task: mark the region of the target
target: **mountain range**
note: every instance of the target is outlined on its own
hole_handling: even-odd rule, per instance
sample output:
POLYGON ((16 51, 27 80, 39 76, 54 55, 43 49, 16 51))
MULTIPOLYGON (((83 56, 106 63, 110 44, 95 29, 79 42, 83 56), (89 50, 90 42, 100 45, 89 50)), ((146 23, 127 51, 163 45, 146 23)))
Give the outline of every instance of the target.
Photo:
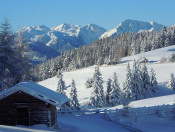
POLYGON ((26 41, 29 43, 29 50, 28 54, 33 64, 37 64, 41 62, 45 61, 51 58, 58 56, 65 51, 80 47, 80 46, 88 44, 91 44, 94 40, 101 39, 112 36, 116 36, 124 32, 133 32, 135 33, 146 30, 147 31, 160 31, 162 28, 164 26, 155 22, 145 22, 134 20, 128 19, 119 24, 118 26, 113 29, 109 30, 107 30, 104 28, 94 24, 89 24, 85 26, 66 24, 65 23, 60 25, 56 27, 50 28, 44 25, 35 26, 31 27, 26 27, 20 30, 24 36, 26 41))

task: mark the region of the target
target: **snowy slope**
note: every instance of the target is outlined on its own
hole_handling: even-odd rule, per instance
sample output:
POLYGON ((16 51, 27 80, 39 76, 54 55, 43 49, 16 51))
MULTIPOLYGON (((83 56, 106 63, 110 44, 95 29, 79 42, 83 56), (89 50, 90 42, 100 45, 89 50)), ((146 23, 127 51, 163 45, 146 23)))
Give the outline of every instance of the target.
POLYGON ((168 57, 166 58, 170 57, 174 52, 175 54, 175 45, 172 46, 167 47, 163 48, 157 49, 156 50, 143 53, 139 54, 140 55, 135 55, 127 57, 122 58, 121 62, 122 60, 123 62, 128 61, 133 61, 134 59, 137 60, 142 58, 145 57, 150 61, 155 62, 153 61, 160 62, 161 58, 164 57, 168 57))
MULTIPOLYGON (((90 67, 82 69, 75 71, 65 72, 63 73, 66 84, 68 87, 71 83, 71 80, 74 79, 77 86, 78 96, 78 98, 81 104, 87 103, 91 94, 92 90, 91 88, 87 89, 85 86, 85 83, 87 79, 92 77, 94 72, 94 67, 96 66, 91 66, 93 67, 90 67)), ((148 65, 149 71, 152 67, 154 69, 157 75, 156 77, 160 85, 161 83, 162 87, 158 92, 156 96, 171 94, 172 94, 172 91, 168 89, 163 87, 168 80, 169 82, 170 76, 170 74, 173 73, 175 74, 174 67, 175 67, 175 63, 166 63, 162 64, 157 62, 155 63, 149 63, 148 65)), ((101 72, 104 80, 104 88, 106 87, 106 83, 108 79, 108 78, 112 78, 114 72, 116 72, 118 77, 118 78, 121 88, 124 81, 125 80, 126 70, 127 63, 122 63, 122 64, 107 66, 104 65, 100 67, 101 72)), ((133 59, 137 59, 141 57, 145 56, 150 60, 154 62, 154 61, 158 61, 160 60, 162 56, 167 56, 171 55, 175 48, 175 46, 171 46, 171 47, 164 48, 153 51, 151 51, 148 53, 143 53, 138 55, 122 58, 122 61, 127 61, 128 63, 128 60, 132 61, 133 59), (153 55, 155 56, 150 56, 153 55)), ((57 86, 57 78, 55 77, 42 81, 38 83, 53 90, 56 90, 57 86)), ((68 97, 69 95, 70 89, 69 86, 66 92, 68 97)))
POLYGON ((111 36, 115 36, 124 32, 132 32, 137 33, 137 32, 146 30, 149 31, 160 31, 162 29, 163 25, 157 23, 152 21, 150 22, 145 22, 134 20, 133 20, 130 19, 126 20, 121 23, 116 27, 113 29, 107 31, 103 34, 102 34, 100 38, 110 37, 111 36))
POLYGON ((44 125, 36 125, 28 127, 23 126, 19 126, 13 127, 15 126, 10 126, 0 125, 0 132, 46 132, 55 131, 48 128, 44 125))
MULTIPOLYGON (((68 86, 71 84, 71 80, 74 79, 77 86, 78 96, 80 103, 83 103, 88 101, 92 91, 92 89, 88 89, 85 87, 85 83, 87 79, 93 76, 94 71, 94 67, 89 67, 91 68, 87 68, 75 71, 67 72, 63 73, 64 75, 64 79, 66 83, 67 87, 68 86)), ((118 77, 119 82, 121 87, 125 79, 126 69, 126 64, 118 64, 120 65, 108 66, 101 66, 100 69, 103 76, 104 82, 104 87, 106 87, 106 83, 108 79, 108 78, 112 78, 113 74, 113 72, 116 72, 118 77)), ((158 82, 161 83, 166 83, 170 78, 170 73, 175 73, 175 71, 173 70, 175 66, 175 63, 167 63, 165 64, 149 64, 148 67, 149 69, 152 68, 154 69, 157 75, 158 82)), ((57 86, 57 80, 59 80, 55 77, 39 82, 39 84, 49 88, 53 90, 56 90, 57 86)), ((67 94, 69 96, 70 89, 68 87, 67 94)), ((166 93, 171 93, 167 91, 166 93)))
POLYGON ((171 105, 175 103, 175 94, 171 95, 164 96, 156 97, 148 99, 141 100, 135 101, 134 101, 130 104, 133 108, 142 107, 148 107, 162 105, 171 105))
POLYGON ((76 116, 72 115, 59 115, 58 120, 59 125, 60 129, 65 131, 68 132, 117 132, 128 132, 130 131, 117 124, 113 122, 110 122, 104 119, 104 115, 96 114, 91 114, 89 115, 76 116))

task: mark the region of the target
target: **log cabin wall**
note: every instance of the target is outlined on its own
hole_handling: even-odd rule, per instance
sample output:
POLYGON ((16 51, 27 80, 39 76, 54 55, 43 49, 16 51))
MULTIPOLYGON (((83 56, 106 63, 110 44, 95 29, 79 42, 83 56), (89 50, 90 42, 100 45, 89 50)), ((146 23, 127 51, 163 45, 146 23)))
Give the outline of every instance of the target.
POLYGON ((20 91, 17 92, 1 100, 0 101, 0 124, 5 125, 19 125, 21 121, 22 122, 25 123, 20 125, 29 125, 29 126, 37 124, 45 124, 50 127, 54 125, 55 125, 56 121, 55 112, 56 114, 56 107, 41 100, 25 93, 20 91), (20 113, 20 109, 23 113, 19 116, 16 114, 20 113), (25 111, 28 110, 28 115, 26 114, 25 113, 25 111), (25 115, 29 117, 24 118, 25 115))
POLYGON ((57 123, 57 119, 56 115, 57 115, 55 111, 56 111, 56 107, 52 105, 50 105, 50 112, 51 118, 50 123, 51 121, 51 126, 53 126, 57 123))

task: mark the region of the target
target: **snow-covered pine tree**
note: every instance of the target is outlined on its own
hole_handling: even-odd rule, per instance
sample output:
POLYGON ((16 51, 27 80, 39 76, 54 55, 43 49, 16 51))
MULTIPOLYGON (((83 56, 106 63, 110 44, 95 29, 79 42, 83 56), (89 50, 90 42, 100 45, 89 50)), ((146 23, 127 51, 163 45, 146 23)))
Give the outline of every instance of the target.
POLYGON ((61 71, 58 71, 57 75, 58 81, 57 90, 56 90, 58 93, 65 94, 64 89, 65 91, 66 85, 65 87, 65 83, 63 79, 63 75, 61 71))
POLYGON ((73 110, 80 110, 80 106, 79 102, 77 98, 77 92, 76 85, 74 80, 72 80, 71 88, 70 97, 71 101, 70 99, 70 105, 72 106, 73 110))
POLYGON ((111 90, 112 80, 109 78, 107 82, 107 86, 106 97, 106 104, 109 105, 110 103, 109 98, 111 90))
POLYGON ((125 99, 132 101, 130 100, 135 100, 135 93, 134 88, 132 75, 129 63, 128 63, 126 71, 126 79, 123 85, 123 92, 124 98, 127 98, 125 99))
POLYGON ((151 84, 149 75, 146 64, 144 62, 144 64, 141 70, 141 77, 142 85, 141 83, 142 87, 142 90, 141 91, 142 97, 148 97, 152 96, 151 84))
POLYGON ((114 72, 112 83, 111 88, 111 90, 109 94, 109 103, 112 107, 113 106, 121 104, 121 100, 122 96, 118 81, 116 73, 114 72))
POLYGON ((150 78, 151 90, 154 94, 157 90, 158 88, 158 82, 157 81, 155 72, 153 68, 151 68, 150 75, 149 74, 150 78))
POLYGON ((141 70, 140 64, 141 63, 137 62, 134 60, 133 66, 132 77, 133 81, 132 79, 133 88, 134 90, 133 91, 135 95, 135 99, 138 100, 142 98, 141 91, 142 93, 142 86, 141 73, 140 68, 141 70))
POLYGON ((27 57, 25 56, 24 51, 25 50, 22 36, 20 33, 13 35, 11 31, 11 27, 7 19, 5 18, 3 23, 1 24, 0 29, 0 91, 8 88, 13 86, 18 83, 22 81, 29 81, 33 80, 36 81, 36 79, 32 73, 35 73, 32 71, 32 67, 29 62, 27 57))
MULTIPOLYGON (((4 22, 1 24, 0 29, 0 91, 5 89, 13 85, 13 80, 14 82, 12 75, 14 74, 11 74, 14 66, 16 65, 12 65, 14 62, 14 57, 15 53, 12 47, 12 39, 13 39, 11 35, 10 29, 10 25, 7 19, 5 18, 4 22)), ((14 70, 13 72, 15 72, 15 67, 14 70)))
POLYGON ((104 93, 103 88, 103 84, 102 86, 103 82, 103 79, 101 73, 98 66, 97 68, 96 66, 95 71, 95 72, 93 76, 93 91, 91 95, 89 104, 92 106, 99 107, 103 107, 105 104, 104 93))
POLYGON ((170 89, 175 90, 175 78, 173 72, 171 75, 171 78, 167 85, 170 89))

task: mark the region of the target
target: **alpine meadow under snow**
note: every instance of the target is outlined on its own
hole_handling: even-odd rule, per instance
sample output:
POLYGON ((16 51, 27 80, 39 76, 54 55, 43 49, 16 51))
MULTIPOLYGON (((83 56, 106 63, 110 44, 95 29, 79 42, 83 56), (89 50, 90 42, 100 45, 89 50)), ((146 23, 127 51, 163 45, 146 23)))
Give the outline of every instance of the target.
MULTIPOLYGON (((123 63, 115 65, 109 65, 111 66, 106 65, 100 66, 100 68, 104 82, 104 89, 106 92, 106 83, 108 79, 108 78, 112 78, 114 72, 116 72, 121 89, 126 78, 126 70, 127 64, 128 62, 132 64, 134 59, 138 60, 144 58, 142 57, 146 57, 150 63, 148 63, 148 67, 149 71, 150 71, 152 67, 155 71, 157 79, 158 82, 161 87, 155 96, 166 95, 166 94, 170 94, 174 93, 170 90, 171 89, 165 88, 165 84, 170 80, 170 74, 173 73, 175 74, 175 70, 174 72, 173 70, 175 66, 175 63, 168 62, 166 63, 160 63, 162 57, 170 57, 173 53, 175 50, 175 46, 170 46, 168 47, 159 49, 152 51, 147 52, 132 56, 122 58, 121 60, 123 63)), ((63 74, 67 89, 66 94, 69 98, 70 87, 72 79, 74 79, 77 86, 77 90, 78 98, 81 104, 82 105, 87 102, 88 102, 92 91, 92 88, 86 88, 85 84, 88 79, 92 77, 96 66, 91 66, 93 67, 84 68, 79 70, 67 72, 64 72, 63 74)), ((43 81, 39 82, 39 84, 49 88, 55 91, 56 91, 57 87, 58 79, 57 77, 53 77, 43 81)), ((144 106, 144 104, 141 105, 144 106)))
MULTIPOLYGON (((103 81, 104 92, 107 92, 107 83, 109 78, 113 78, 114 72, 115 72, 119 82, 119 86, 123 89, 123 84, 126 78, 126 68, 129 61, 132 70, 132 66, 134 59, 142 61, 145 56, 148 60, 147 64, 149 72, 152 67, 155 71, 159 87, 157 91, 151 98, 140 100, 130 102, 131 108, 140 108, 140 111, 146 111, 144 107, 153 108, 156 106, 160 106, 161 109, 163 105, 173 105, 175 102, 175 91, 167 87, 167 85, 171 78, 171 73, 175 74, 174 67, 175 67, 175 63, 171 62, 167 62, 161 63, 162 57, 166 57, 168 59, 171 57, 175 50, 175 46, 171 46, 159 49, 152 51, 147 52, 132 56, 121 58, 121 64, 113 65, 103 65, 99 67, 102 75, 103 81)), ((175 121, 170 113, 164 117, 161 112, 160 116, 152 115, 151 119, 149 115, 140 115, 140 117, 123 117, 111 116, 111 119, 133 127, 143 131, 149 131, 153 132, 156 131, 163 132, 166 130, 172 132, 175 130, 174 125, 175 121), (150 125, 154 122, 154 126, 150 125), (163 124, 167 125, 166 128, 163 124)), ((91 67, 85 68, 79 70, 67 72, 63 72, 63 79, 66 85, 66 89, 65 91, 67 96, 70 97, 71 83, 72 79, 74 79, 76 84, 77 92, 77 96, 80 103, 82 109, 86 110, 91 109, 93 112, 96 108, 89 107, 88 104, 90 100, 93 89, 92 87, 88 88, 85 86, 86 81, 92 77, 95 70, 96 66, 91 67)), ((86 127, 82 124, 76 123, 79 121, 83 123, 84 121, 90 123, 87 119, 89 118, 93 120, 99 120, 99 116, 94 115, 90 117, 90 115, 86 117, 82 116, 79 117, 67 115, 62 115, 60 120, 61 124, 61 128, 66 130, 70 130, 76 131, 76 129, 84 131, 87 131, 86 127), (69 121, 71 119, 76 121, 74 123, 69 121), (73 129, 72 126, 76 126, 73 129)), ((38 83, 42 85, 51 89, 55 91, 57 89, 58 79, 57 77, 53 77, 38 83)), ((122 104, 117 106, 107 107, 102 108, 98 108, 98 110, 111 110, 122 109, 122 104)), ((101 130, 99 126, 94 126, 94 131, 99 131, 105 132, 105 129, 101 130)), ((100 124, 105 124, 100 121, 95 125, 100 124)), ((117 129, 112 127, 111 130, 112 131, 117 129)), ((125 131, 120 128, 118 128, 119 131, 125 131)))

